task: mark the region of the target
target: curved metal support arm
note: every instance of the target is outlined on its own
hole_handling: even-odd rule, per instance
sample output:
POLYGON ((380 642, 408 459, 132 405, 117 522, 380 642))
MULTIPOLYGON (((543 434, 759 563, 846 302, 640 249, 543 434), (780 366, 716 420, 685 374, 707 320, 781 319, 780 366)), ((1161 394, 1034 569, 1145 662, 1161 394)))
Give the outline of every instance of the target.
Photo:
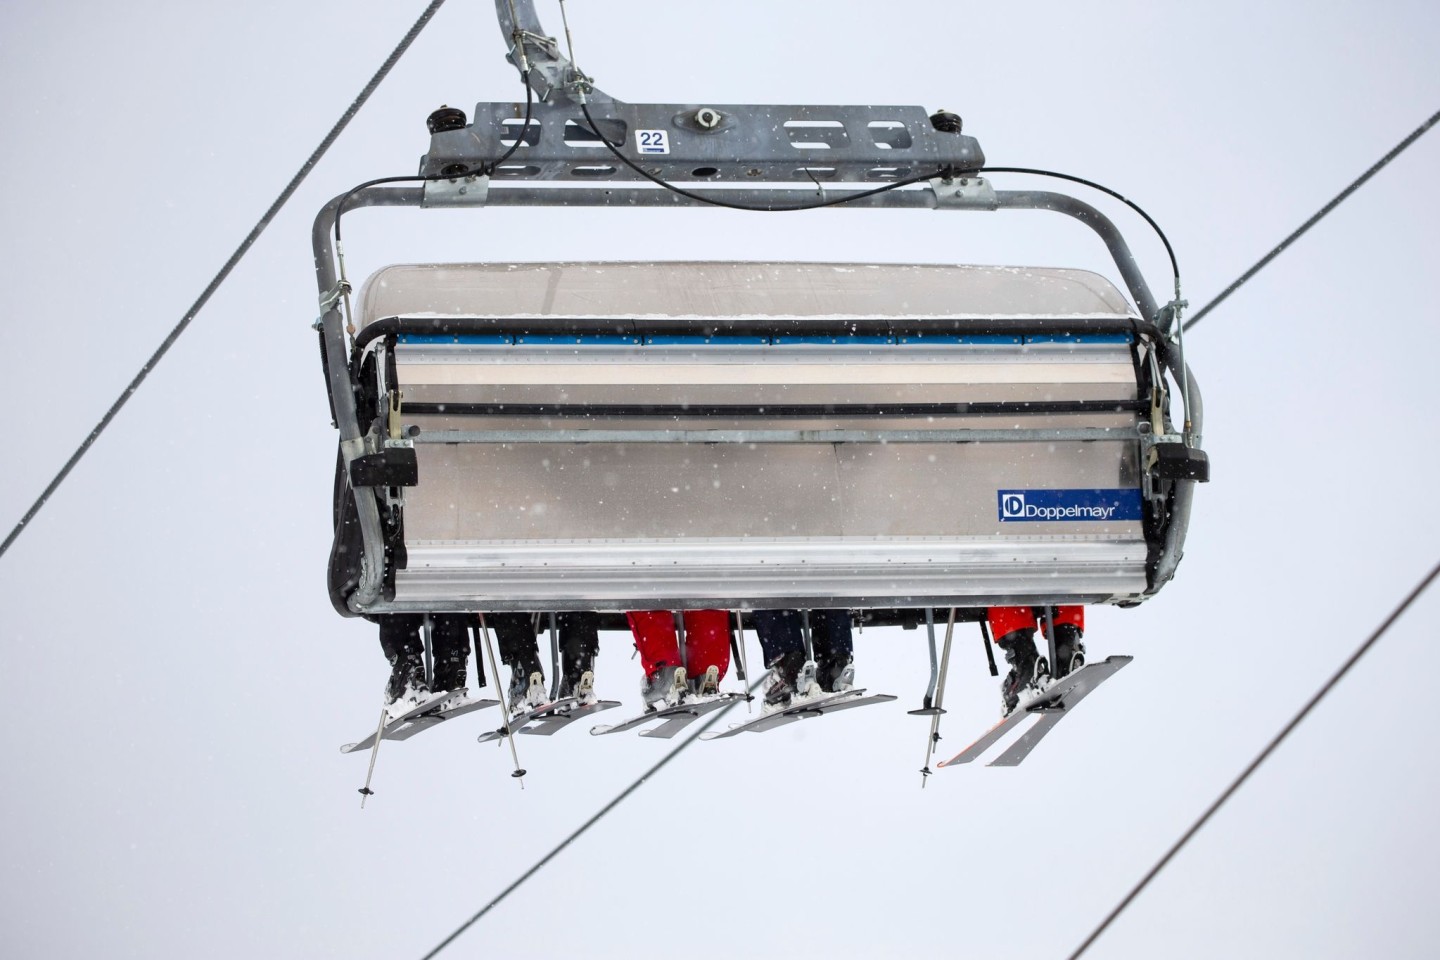
POLYGON ((995 197, 997 209, 1024 209, 1049 210, 1067 215, 1086 224, 1098 235, 1106 245, 1121 276, 1143 317, 1154 322, 1157 318, 1157 303, 1142 275, 1135 259, 1123 237, 1110 219, 1091 205, 1068 195, 1047 191, 996 191, 995 197))
POLYGON ((595 88, 588 78, 562 53, 555 38, 546 34, 534 9, 532 0, 495 0, 499 25, 508 47, 506 59, 516 67, 540 101, 556 103, 607 102, 612 98, 595 88))
MULTIPOLYGON (((345 338, 345 323, 339 299, 332 295, 339 281, 334 234, 336 216, 342 201, 349 209, 372 206, 419 206, 423 198, 423 189, 419 187, 389 188, 373 187, 334 198, 319 211, 312 227, 312 242, 322 313, 319 324, 324 343, 327 384, 340 437, 340 448, 348 484, 350 462, 367 452, 361 431, 349 369, 349 354, 345 338)), ((363 546, 362 577, 349 603, 356 612, 380 599, 383 582, 384 541, 378 506, 374 497, 357 495, 355 499, 363 546)))

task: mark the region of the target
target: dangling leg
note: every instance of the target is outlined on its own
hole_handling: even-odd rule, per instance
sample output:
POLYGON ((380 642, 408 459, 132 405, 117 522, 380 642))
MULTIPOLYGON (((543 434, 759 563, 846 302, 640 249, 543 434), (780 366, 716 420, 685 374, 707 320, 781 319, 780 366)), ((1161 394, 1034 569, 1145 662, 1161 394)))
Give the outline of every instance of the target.
POLYGON ((1048 665, 1045 658, 1038 656, 1035 643, 1036 620, 1033 610, 1027 607, 990 607, 987 612, 991 630, 1011 669, 1002 682, 1002 716, 1007 716, 1018 707, 1021 694, 1028 688, 1038 688, 1048 677, 1048 665))
POLYGON ((805 662, 805 656, 800 613, 796 610, 757 610, 752 614, 765 662, 772 674, 766 688, 763 710, 773 712, 788 708, 791 704, 799 674, 805 662))
POLYGON ((854 677, 851 614, 849 610, 817 610, 810 613, 813 642, 818 669, 817 678, 825 692, 842 692, 852 687, 854 677))
POLYGON ((466 693, 467 665, 469 649, 468 626, 472 615, 464 614, 440 614, 432 617, 432 643, 434 659, 433 689, 436 693, 449 692, 455 696, 446 701, 446 707, 459 705, 466 693))
POLYGON ((1054 667, 1053 676, 1058 679, 1067 675, 1085 664, 1085 649, 1082 640, 1084 629, 1084 606, 1075 605, 1054 607, 1056 663, 1054 667))
POLYGON ((495 613, 487 615, 487 623, 495 630, 501 659, 511 670, 511 681, 507 695, 507 705, 512 714, 547 702, 547 695, 533 618, 530 613, 495 613))
POLYGON ((631 611, 626 614, 644 672, 642 693, 647 711, 678 703, 686 687, 686 669, 679 661, 678 639, 674 624, 674 615, 669 611, 631 611))
POLYGON ((386 714, 393 719, 415 707, 430 696, 424 677, 423 646, 418 635, 424 618, 420 615, 392 615, 379 615, 379 633, 381 646, 391 667, 391 673, 386 690, 386 714))
POLYGON ((691 610, 684 613, 683 621, 686 637, 687 675, 697 680, 697 693, 703 697, 717 693, 720 680, 726 675, 730 661, 730 644, 731 636, 728 612, 721 610, 691 610))
POLYGON ((595 702, 594 683, 594 660, 598 652, 598 636, 599 614, 594 612, 568 612, 557 617, 562 651, 562 677, 559 693, 561 698, 572 696, 587 704, 595 702))

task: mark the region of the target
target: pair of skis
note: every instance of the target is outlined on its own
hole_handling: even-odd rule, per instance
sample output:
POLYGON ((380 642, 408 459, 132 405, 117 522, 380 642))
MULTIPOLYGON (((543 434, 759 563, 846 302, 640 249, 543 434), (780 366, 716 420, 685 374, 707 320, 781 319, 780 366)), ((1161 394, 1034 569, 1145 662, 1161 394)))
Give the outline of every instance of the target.
MULTIPOLYGON (((372 748, 378 739, 400 741, 408 739, 447 720, 496 705, 500 702, 492 699, 464 699, 455 707, 445 710, 437 709, 446 701, 453 698, 455 694, 446 692, 434 695, 396 718, 383 722, 379 728, 360 741, 343 745, 340 752, 347 754, 372 748)), ((466 697, 463 690, 461 696, 466 697)))
POLYGON ((1112 656, 1102 661, 1087 665, 1048 686, 1038 695, 1019 706, 974 742, 949 760, 940 762, 937 766, 944 767, 972 762, 984 754, 1001 739, 1031 717, 1039 717, 1014 743, 986 766, 1018 766, 1073 708, 1100 685, 1133 660, 1131 656, 1112 656))

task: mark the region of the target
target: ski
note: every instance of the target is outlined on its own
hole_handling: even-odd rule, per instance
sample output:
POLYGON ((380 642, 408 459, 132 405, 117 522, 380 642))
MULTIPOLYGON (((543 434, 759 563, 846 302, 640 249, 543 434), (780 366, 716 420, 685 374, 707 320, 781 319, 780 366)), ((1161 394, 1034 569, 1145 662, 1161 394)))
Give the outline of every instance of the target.
MULTIPOLYGON (((395 739, 394 734, 409 722, 421 714, 433 709, 450 696, 447 692, 430 697, 405 713, 387 722, 381 732, 382 739, 395 739)), ((362 740, 344 745, 340 748, 342 753, 347 754, 369 749, 373 746, 376 740, 376 732, 372 732, 362 740)))
POLYGON ((864 688, 835 693, 831 693, 796 702, 784 710, 772 712, 731 726, 725 731, 712 731, 701 735, 701 740, 711 740, 730 737, 746 732, 763 732, 794 722, 858 707, 896 700, 895 695, 877 694, 866 696, 864 688))
POLYGON ((746 698, 746 693, 726 693, 699 699, 687 700, 677 705, 660 709, 653 709, 629 720, 615 724, 598 725, 591 728, 590 733, 597 736, 627 731, 657 720, 665 721, 658 726, 640 731, 639 736, 663 739, 670 739, 702 716, 746 698))
MULTIPOLYGON (((576 697, 568 697, 539 705, 525 712, 511 716, 508 725, 508 730, 518 734, 550 736, 584 716, 620 706, 620 701, 599 700, 584 705, 576 697)), ((507 727, 503 726, 478 736, 477 741, 483 743, 499 740, 507 736, 507 727)))
POLYGON ((441 723, 475 711, 498 705, 500 701, 491 699, 476 699, 465 701, 453 708, 424 713, 414 717, 392 735, 387 735, 387 739, 402 741, 410 738, 441 723))
POLYGON ((1029 717, 1038 715, 1039 719, 1019 739, 988 766, 1015 766, 1020 764, 1043 738, 1085 697, 1108 678, 1133 660, 1132 656, 1111 656, 1102 661, 1088 665, 1058 681, 993 726, 975 742, 950 759, 939 763, 937 767, 972 762, 991 748, 995 743, 1029 717))

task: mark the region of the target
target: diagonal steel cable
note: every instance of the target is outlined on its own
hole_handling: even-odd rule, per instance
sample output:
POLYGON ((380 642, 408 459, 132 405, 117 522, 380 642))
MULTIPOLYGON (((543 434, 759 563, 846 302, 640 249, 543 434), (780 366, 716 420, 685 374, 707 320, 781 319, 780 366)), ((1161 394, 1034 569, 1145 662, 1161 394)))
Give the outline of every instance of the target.
POLYGON ((1440 563, 1437 563, 1400 603, 1286 725, 1129 892, 1067 959, 1076 960, 1085 952, 1242 785, 1376 643, 1411 605, 1440 575, 1440 563))
POLYGON ((262 216, 152 355, 0 545, 0 556, 4 555, 113 420, 230 274, 384 79, 446 0, 433 0, 428 6, 262 216))
POLYGON ((1346 199, 1423 135, 1440 120, 1440 111, 1437 111, 1300 226, 1185 322, 1182 329, 1187 331, 1277 257, 1346 199))
MULTIPOLYGON (((741 700, 737 699, 715 712, 711 718, 642 774, 624 790, 588 819, 478 911, 460 925, 421 959, 431 960, 545 866, 571 844, 637 790, 712 727, 741 700)), ((753 695, 766 678, 764 674, 749 687, 748 693, 753 695)))

